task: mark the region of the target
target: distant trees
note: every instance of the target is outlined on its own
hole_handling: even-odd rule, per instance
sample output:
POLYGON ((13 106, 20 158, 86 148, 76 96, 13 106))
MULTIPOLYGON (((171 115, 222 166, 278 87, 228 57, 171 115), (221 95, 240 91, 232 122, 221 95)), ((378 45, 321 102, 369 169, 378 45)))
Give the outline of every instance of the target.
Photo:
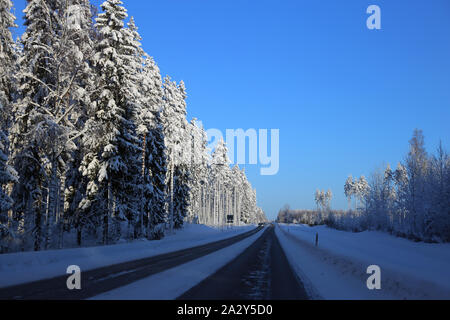
POLYGON ((355 209, 358 210, 358 205, 362 203, 364 198, 368 191, 369 187, 368 183, 365 177, 363 176, 362 176, 358 179, 353 180, 353 176, 349 176, 344 186, 344 192, 349 202, 349 209, 351 209, 351 205, 352 199, 353 197, 355 200, 355 209))
POLYGON ((331 207, 331 203, 333 196, 332 191, 330 190, 326 191, 328 192, 323 191, 317 190, 315 194, 315 201, 319 212, 320 211, 326 211, 330 209, 331 207))
POLYGON ((339 221, 339 227, 343 229, 362 230, 372 229, 386 231, 401 236, 417 240, 430 241, 450 241, 450 160, 441 143, 435 155, 430 156, 426 151, 423 132, 416 129, 410 142, 410 149, 404 163, 399 163, 394 172, 389 165, 383 170, 377 170, 371 175, 369 182, 363 177, 355 182, 350 176, 344 186, 344 192, 348 198, 356 197, 361 207, 357 205, 354 211, 339 217, 334 217, 334 221, 339 221))
POLYGON ((295 210, 291 209, 287 206, 286 206, 278 212, 277 223, 285 223, 306 224, 312 226, 320 225, 328 223, 329 216, 341 216, 345 214, 344 211, 329 210, 324 215, 322 212, 314 210, 295 210))
POLYGON ((73 239, 79 247, 86 243, 113 243, 121 239, 132 240, 138 238, 161 239, 167 230, 182 227, 185 221, 218 225, 225 224, 226 215, 234 215, 236 224, 258 222, 266 218, 256 204, 256 194, 240 168, 231 169, 228 162, 215 161, 223 158, 227 151, 224 144, 219 145, 212 158, 207 147, 206 131, 195 122, 187 122, 186 88, 183 82, 176 83, 167 76, 163 81, 157 64, 141 47, 141 38, 133 18, 129 18, 121 0, 106 0, 101 6, 102 12, 98 15, 89 0, 28 0, 25 12, 25 31, 19 44, 12 41, 10 29, 15 26, 11 0, 0 0, 0 166, 0 253, 21 250, 43 250, 74 245, 73 239))
POLYGON ((430 155, 426 152, 423 132, 416 129, 409 143, 410 149, 403 163, 399 163, 394 171, 389 164, 385 169, 375 171, 368 180, 362 175, 358 180, 349 175, 344 185, 344 192, 349 202, 349 211, 334 211, 327 208, 327 194, 323 191, 316 191, 315 200, 317 207, 317 211, 283 209, 279 212, 278 221, 289 223, 303 223, 312 225, 325 224, 333 228, 358 232, 366 230, 379 230, 418 241, 437 242, 450 242, 450 159, 441 142, 435 155, 430 155), (356 205, 352 208, 352 200, 356 205))

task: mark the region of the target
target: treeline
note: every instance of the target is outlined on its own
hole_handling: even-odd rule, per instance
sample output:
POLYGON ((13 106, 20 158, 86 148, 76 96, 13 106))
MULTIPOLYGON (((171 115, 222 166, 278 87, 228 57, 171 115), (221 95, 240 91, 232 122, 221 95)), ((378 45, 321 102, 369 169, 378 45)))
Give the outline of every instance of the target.
POLYGON ((101 6, 101 13, 87 0, 28 0, 24 15, 25 32, 19 40, 12 40, 11 29, 16 27, 11 0, 0 0, 0 208, 0 253, 20 250, 61 248, 75 244, 82 246, 86 241, 107 244, 123 239, 131 240, 136 238, 161 239, 166 231, 181 227, 187 221, 220 225, 226 223, 226 216, 231 214, 238 218, 234 223, 254 223, 265 219, 264 213, 256 206, 256 195, 242 170, 230 167, 225 144, 221 143, 210 158, 205 130, 194 120, 188 122, 186 118, 186 89, 183 82, 177 83, 167 76, 163 80, 156 62, 141 48, 141 38, 133 18, 127 20, 127 13, 120 0, 107 0, 101 6))
MULTIPOLYGON (((344 192, 349 201, 349 211, 339 211, 319 210, 314 213, 310 212, 301 216, 300 223, 326 224, 333 228, 358 232, 368 230, 377 230, 418 241, 435 242, 450 242, 450 158, 441 143, 436 153, 431 155, 426 152, 424 135, 421 130, 415 130, 410 143, 410 149, 404 161, 399 163, 394 171, 389 165, 385 169, 377 170, 367 179, 363 176, 357 179, 349 177, 344 186, 344 192)), ((281 217, 287 216, 282 210, 281 217)))
POLYGON ((330 209, 322 210, 298 210, 290 209, 289 206, 286 206, 278 212, 277 223, 298 224, 305 224, 311 226, 323 225, 327 220, 329 215, 339 216, 344 214, 344 211, 335 211, 330 209))

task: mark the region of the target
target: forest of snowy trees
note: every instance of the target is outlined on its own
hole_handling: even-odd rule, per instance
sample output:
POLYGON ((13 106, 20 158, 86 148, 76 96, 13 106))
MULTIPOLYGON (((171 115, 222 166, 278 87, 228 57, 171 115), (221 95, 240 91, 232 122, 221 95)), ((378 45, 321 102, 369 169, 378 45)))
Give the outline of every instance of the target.
POLYGON ((183 82, 176 83, 168 76, 162 79, 156 62, 141 48, 141 38, 133 18, 128 19, 126 10, 120 0, 107 0, 101 6, 101 13, 87 0, 28 0, 24 15, 25 33, 16 41, 12 40, 11 29, 16 27, 11 0, 0 0, 0 253, 24 250, 43 250, 74 245, 83 246, 88 239, 94 243, 110 244, 122 239, 131 240, 139 238, 161 239, 168 230, 181 227, 185 221, 221 226, 226 224, 227 215, 235 215, 235 224, 265 221, 265 215, 256 204, 256 194, 240 167, 230 168, 226 145, 222 140, 211 155, 208 149, 206 132, 195 119, 188 123, 186 117, 186 89, 183 82))
MULTIPOLYGON (((385 169, 375 171, 368 180, 363 176, 357 179, 350 176, 344 186, 344 192, 349 202, 349 211, 332 211, 326 206, 322 206, 316 211, 293 211, 288 208, 281 210, 278 217, 279 222, 293 222, 304 223, 313 225, 324 224, 337 229, 353 231, 376 230, 385 231, 400 236, 419 241, 436 242, 450 242, 450 158, 441 143, 435 155, 428 154, 425 148, 425 140, 422 130, 415 130, 410 143, 410 150, 404 161, 398 164, 395 170, 388 165, 385 169)), ((315 195, 320 200, 324 192, 320 192, 315 195)))

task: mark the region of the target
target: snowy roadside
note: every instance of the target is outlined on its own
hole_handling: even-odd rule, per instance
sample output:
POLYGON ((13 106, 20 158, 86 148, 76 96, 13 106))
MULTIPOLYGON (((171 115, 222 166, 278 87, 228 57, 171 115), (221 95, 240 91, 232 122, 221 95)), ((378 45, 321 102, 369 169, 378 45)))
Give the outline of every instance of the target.
POLYGON ((171 269, 132 283, 128 285, 94 297, 89 300, 173 300, 192 288, 230 262, 243 252, 250 246, 266 231, 267 227, 256 234, 233 245, 203 257, 171 269))
POLYGON ((16 253, 0 255, 0 288, 65 275, 68 266, 77 265, 84 271, 120 263, 158 255, 201 245, 229 238, 256 228, 256 226, 229 227, 223 230, 202 225, 186 225, 183 229, 179 230, 173 235, 166 236, 162 241, 155 241, 139 240, 130 243, 95 247, 32 252, 16 253))
POLYGON ((276 233, 285 252, 292 266, 304 283, 307 290, 312 298, 335 299, 450 299, 450 244, 435 244, 417 243, 379 232, 372 232, 354 233, 339 231, 322 226, 313 228, 302 225, 277 225, 276 233), (368 290, 366 283, 369 276, 366 272, 369 265, 377 265, 381 268, 382 290, 368 290), (315 248, 315 234, 319 232, 319 247, 315 248))

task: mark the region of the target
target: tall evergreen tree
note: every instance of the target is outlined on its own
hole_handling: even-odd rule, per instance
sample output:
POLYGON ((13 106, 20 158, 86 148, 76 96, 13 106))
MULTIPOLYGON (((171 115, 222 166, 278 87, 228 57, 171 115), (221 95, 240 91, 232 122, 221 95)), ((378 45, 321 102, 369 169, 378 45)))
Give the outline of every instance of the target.
POLYGON ((15 203, 15 210, 22 221, 21 225, 25 226, 25 231, 34 233, 34 250, 40 250, 43 233, 43 216, 45 215, 45 226, 49 226, 55 218, 58 187, 57 180, 58 166, 64 152, 70 150, 69 135, 59 117, 64 113, 61 102, 63 97, 59 95, 58 79, 60 62, 58 52, 62 30, 61 21, 61 2, 54 0, 29 0, 25 12, 25 20, 26 30, 22 37, 23 54, 20 59, 19 84, 19 98, 13 107, 14 124, 11 131, 12 160, 17 171, 21 173, 19 183, 14 186, 13 196, 15 203))
POLYGON ((110 231, 110 218, 114 223, 111 235, 115 238, 120 237, 120 222, 128 220, 132 226, 139 213, 138 203, 139 189, 138 179, 140 170, 138 141, 134 119, 135 115, 136 91, 136 76, 133 72, 134 66, 135 49, 130 44, 129 33, 124 31, 124 19, 128 16, 120 0, 107 0, 101 6, 103 12, 97 18, 97 27, 100 37, 93 60, 97 71, 98 91, 93 98, 94 115, 86 122, 87 133, 83 140, 84 147, 87 151, 82 162, 81 170, 88 179, 86 198, 81 204, 82 208, 86 210, 95 202, 103 213, 103 243, 108 243, 110 231))
POLYGON ((62 202, 64 206, 64 217, 69 223, 69 227, 75 227, 77 231, 77 244, 81 247, 83 226, 89 225, 90 217, 78 207, 83 198, 83 192, 86 188, 85 181, 79 169, 85 151, 82 147, 82 140, 85 124, 91 112, 91 96, 95 89, 95 74, 92 67, 92 56, 94 52, 94 43, 97 38, 93 23, 93 18, 95 11, 89 0, 65 0, 64 5, 64 37, 67 56, 64 66, 66 85, 62 86, 67 92, 65 101, 67 114, 65 119, 71 129, 73 138, 76 148, 71 154, 70 159, 66 164, 64 177, 62 185, 64 189, 62 202))
POLYGON ((164 129, 161 117, 162 97, 162 81, 159 68, 151 57, 146 56, 145 58, 143 71, 141 75, 142 82, 141 87, 141 101, 138 119, 140 124, 138 130, 143 147, 143 159, 142 168, 143 190, 144 195, 142 203, 141 214, 146 216, 147 237, 150 239, 161 239, 164 234, 164 224, 166 221, 166 190, 165 186, 167 167, 167 157, 164 133, 164 129))
POLYGON ((15 42, 13 41, 10 28, 17 27, 15 23, 15 16, 11 13, 12 3, 10 0, 0 0, 0 65, 2 66, 0 70, 0 91, 1 125, 0 130, 7 130, 7 126, 9 125, 9 117, 11 113, 11 104, 14 97, 14 83, 13 79, 15 75, 15 70, 17 58, 17 52, 15 48, 15 42))
POLYGON ((188 220, 192 222, 204 221, 204 214, 205 201, 204 197, 206 185, 208 178, 208 164, 209 158, 207 146, 207 139, 205 130, 197 124, 197 119, 193 119, 189 125, 188 129, 191 140, 189 153, 191 157, 190 164, 191 179, 190 186, 190 203, 188 215, 188 220))
MULTIPOLYGON (((15 27, 15 16, 11 13, 12 5, 11 0, 0 0, 0 64, 2 67, 0 71, 0 247, 1 247, 6 247, 6 243, 2 243, 2 239, 6 238, 12 232, 11 227, 11 216, 8 216, 8 211, 12 208, 13 202, 8 193, 9 185, 17 180, 17 174, 13 168, 8 164, 9 149, 9 131, 11 112, 11 108, 14 97, 14 81, 12 80, 14 76, 17 54, 15 48, 15 44, 12 38, 10 28, 15 27)), ((3 250, 0 248, 0 254, 3 250)))
POLYGON ((8 250, 10 240, 14 232, 12 228, 12 216, 8 214, 13 206, 13 202, 9 195, 8 189, 11 184, 17 181, 17 172, 8 164, 8 160, 9 150, 8 152, 9 142, 8 135, 10 122, 11 108, 14 96, 14 83, 12 79, 14 75, 14 67, 16 63, 17 54, 14 49, 15 45, 11 35, 10 28, 15 27, 15 16, 11 13, 12 5, 11 0, 0 0, 0 64, 2 67, 0 71, 0 254, 8 250))
POLYGON ((169 162, 168 169, 168 174, 166 180, 168 200, 168 220, 171 231, 175 227, 180 227, 187 213, 189 202, 189 188, 188 184, 190 179, 188 166, 190 157, 186 158, 186 154, 184 151, 190 144, 186 138, 187 125, 186 114, 186 94, 183 81, 178 85, 168 76, 164 79, 163 88, 163 105, 161 115, 162 119, 167 150, 167 157, 169 162))

